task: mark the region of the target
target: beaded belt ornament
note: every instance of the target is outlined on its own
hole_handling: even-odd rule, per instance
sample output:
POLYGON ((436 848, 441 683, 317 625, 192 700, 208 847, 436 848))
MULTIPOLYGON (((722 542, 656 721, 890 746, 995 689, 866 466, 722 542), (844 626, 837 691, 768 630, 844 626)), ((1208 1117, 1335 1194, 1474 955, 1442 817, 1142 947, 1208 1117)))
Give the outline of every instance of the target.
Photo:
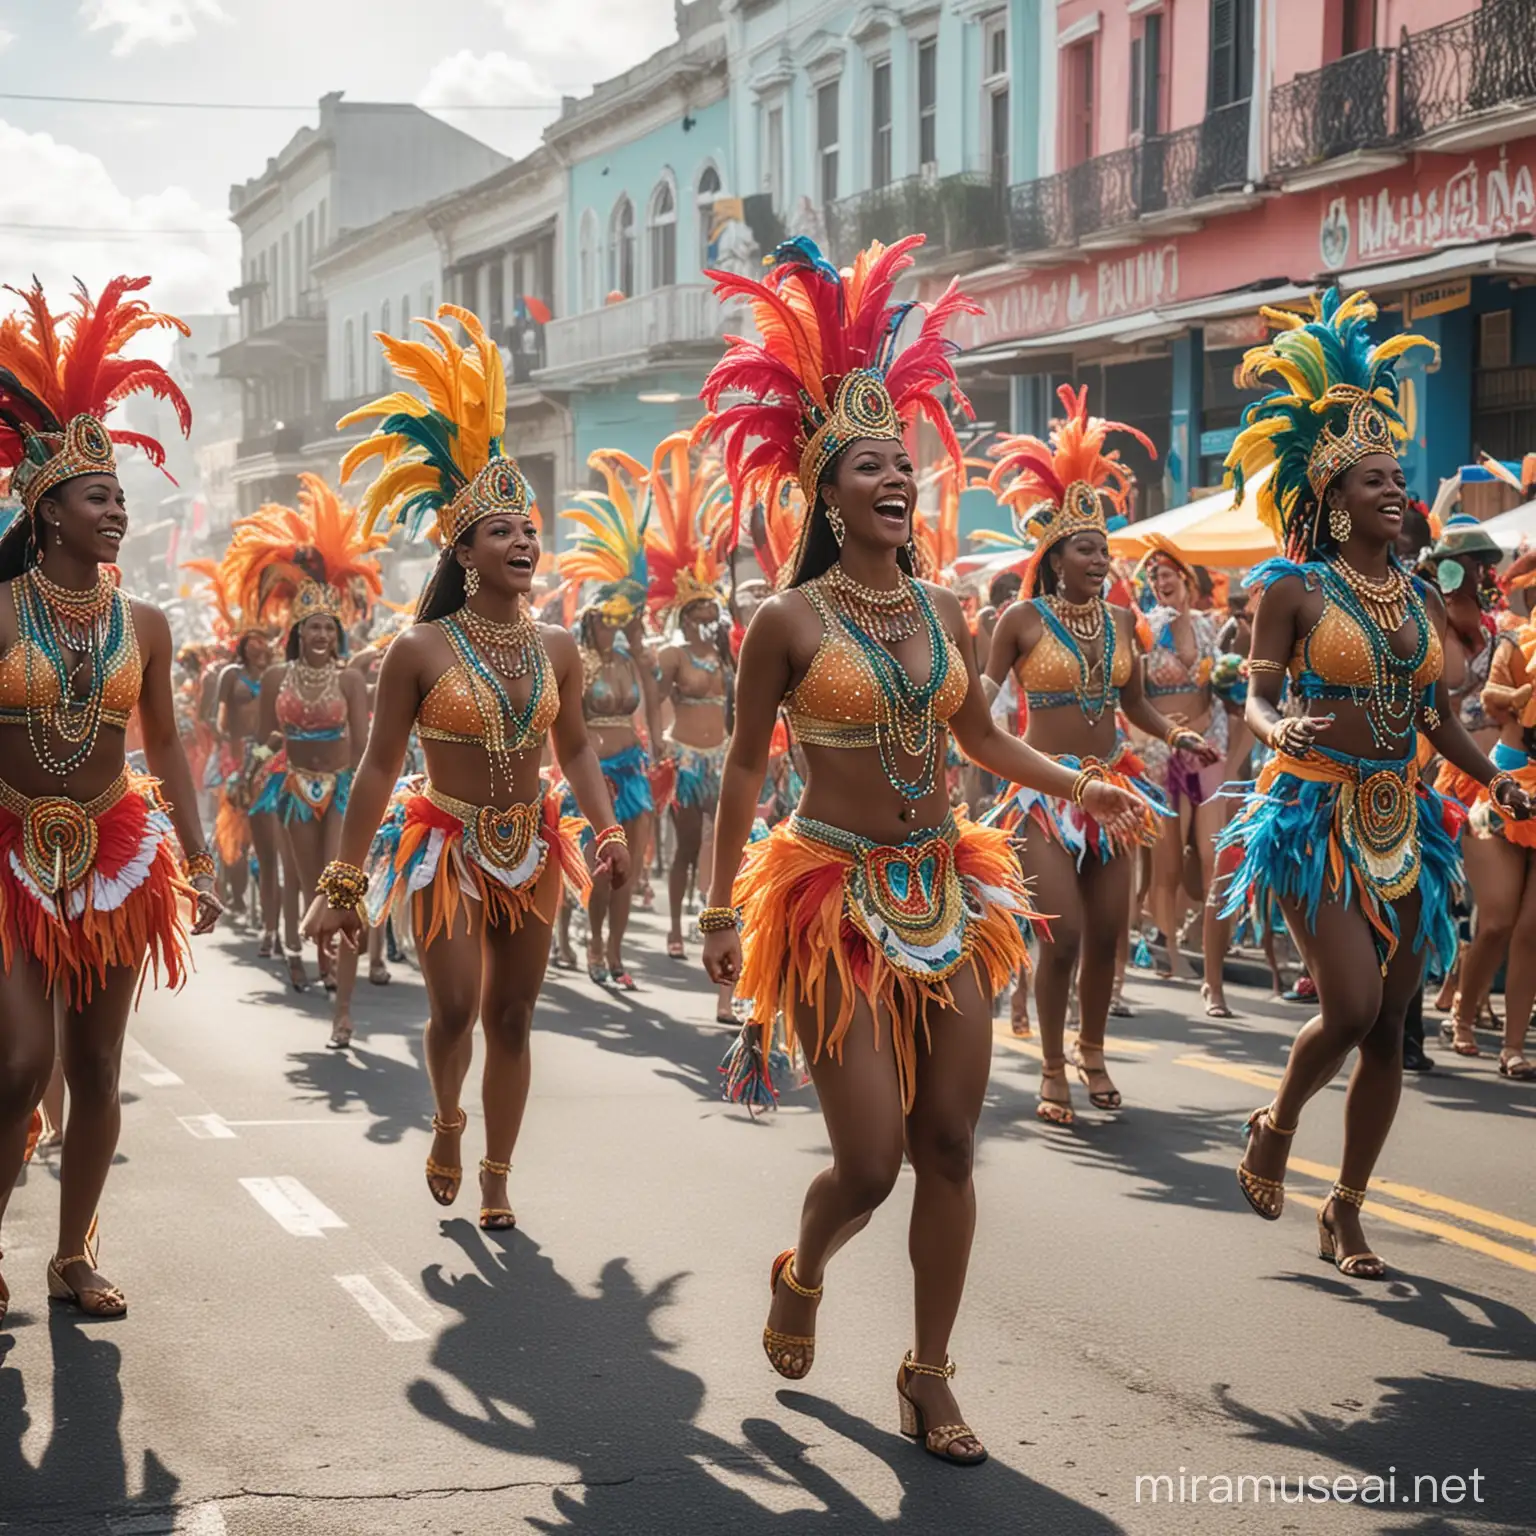
POLYGON ((486 867, 504 871, 515 871, 526 861, 532 844, 540 829, 543 811, 542 803, 516 803, 505 808, 479 807, 446 794, 429 784, 424 791, 425 799, 463 823, 465 851, 470 858, 486 867))
POLYGON ((1370 874, 1381 896, 1390 901, 1414 889, 1420 870, 1416 843, 1417 799, 1413 778, 1387 768, 1368 774, 1357 786, 1343 786, 1340 799, 1340 821, 1342 834, 1370 874))
POLYGON ((99 846, 97 819, 119 801, 129 787, 125 774, 101 794, 84 803, 57 796, 30 799, 0 780, 0 806, 22 822, 22 858, 27 874, 40 889, 51 896, 79 887, 94 867, 99 846))

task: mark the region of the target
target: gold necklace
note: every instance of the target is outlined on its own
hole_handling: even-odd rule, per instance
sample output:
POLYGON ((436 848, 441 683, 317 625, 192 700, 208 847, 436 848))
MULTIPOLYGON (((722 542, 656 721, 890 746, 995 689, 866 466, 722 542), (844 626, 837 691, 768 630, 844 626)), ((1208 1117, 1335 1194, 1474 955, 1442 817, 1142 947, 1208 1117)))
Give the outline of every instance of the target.
POLYGON ((832 565, 824 578, 835 607, 871 635, 888 645, 910 638, 918 632, 922 621, 910 578, 900 574, 897 587, 890 589, 872 588, 856 581, 839 565, 832 565))
POLYGON ((534 662, 533 646, 539 643, 536 625, 527 610, 520 610, 518 618, 510 623, 498 622, 465 606, 459 611, 464 628, 475 647, 500 674, 510 680, 524 677, 532 670, 534 662))
POLYGON ((1332 565, 1376 625, 1387 635, 1395 634, 1406 620, 1409 604, 1410 587, 1407 576, 1399 567, 1391 566, 1386 577, 1380 580, 1369 577, 1355 568, 1341 556, 1335 556, 1332 565))
POLYGON ((1047 600, 1054 615, 1075 638, 1083 642, 1091 642, 1102 638, 1107 618, 1105 601, 1101 598, 1095 598, 1080 604, 1072 602, 1058 595, 1048 595, 1047 600))
POLYGON ((305 704, 317 704, 326 702, 338 695, 340 670, 334 659, 314 668, 298 659, 291 663, 293 687, 305 704))

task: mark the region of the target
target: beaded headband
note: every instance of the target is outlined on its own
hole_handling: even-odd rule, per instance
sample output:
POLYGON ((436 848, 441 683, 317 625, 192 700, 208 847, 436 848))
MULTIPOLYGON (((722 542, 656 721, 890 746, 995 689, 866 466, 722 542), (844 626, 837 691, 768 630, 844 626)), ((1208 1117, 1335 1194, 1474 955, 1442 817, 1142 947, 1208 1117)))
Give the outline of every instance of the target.
POLYGON ((116 466, 112 441, 106 429, 96 417, 82 413, 69 422, 63 434, 33 432, 27 436, 24 456, 12 472, 11 491, 21 500, 29 515, 50 491, 70 479, 89 474, 116 474, 116 466))
POLYGON ((1100 498, 1094 487, 1081 479, 1066 485, 1059 504, 1049 501, 1041 502, 1028 509, 1018 520, 1022 533, 1042 547, 1048 547, 1081 532, 1107 533, 1106 519, 1100 498))
POLYGON ((299 588, 294 598, 289 616, 289 626, 299 626, 309 618, 319 615, 327 616, 340 622, 341 614, 341 596, 331 586, 312 581, 305 581, 299 588))
POLYGON ((534 495, 529 483, 515 460, 509 457, 492 458, 444 510, 439 523, 448 544, 456 543, 465 531, 484 518, 498 514, 529 514, 534 504, 534 495))
POLYGON ((1398 456, 1398 442, 1407 435, 1400 423, 1394 424, 1373 401, 1367 391, 1350 386, 1335 386, 1324 398, 1333 407, 1348 406, 1347 415, 1341 420, 1333 409, 1326 414, 1316 442, 1308 458, 1307 477, 1314 493, 1319 499, 1338 476, 1365 458, 1375 454, 1398 456))
POLYGON ((805 424, 816 424, 801 453, 798 480, 808 506, 814 506, 821 477, 829 463, 856 440, 902 440, 902 425, 880 370, 860 368, 849 372, 838 384, 828 409, 822 410, 802 389, 800 397, 805 424))

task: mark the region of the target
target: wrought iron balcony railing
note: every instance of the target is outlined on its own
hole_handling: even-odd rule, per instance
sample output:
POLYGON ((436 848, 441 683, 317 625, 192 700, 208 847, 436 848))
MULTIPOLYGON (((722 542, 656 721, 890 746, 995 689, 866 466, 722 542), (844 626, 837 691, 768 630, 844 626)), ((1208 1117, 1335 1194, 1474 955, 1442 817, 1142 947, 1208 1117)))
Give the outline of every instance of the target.
POLYGON ((1395 49, 1377 48, 1353 53, 1278 86, 1271 96, 1271 168, 1279 172, 1300 170, 1355 151, 1383 148, 1393 142, 1395 135, 1391 109, 1395 49))
POLYGON ((921 230, 929 236, 923 253, 926 260, 1004 246, 1008 235, 1004 209, 1006 189, 980 172, 932 179, 914 176, 831 203, 825 211, 829 241, 840 262, 851 261, 858 251, 877 239, 887 244, 914 230, 921 230))
POLYGON ((1202 122, 1169 134, 1147 138, 1139 144, 1079 163, 1063 172, 1010 187, 1007 206, 1009 243, 1014 251, 1027 252, 1070 247, 1101 233, 1134 226, 1140 218, 1179 209, 1248 185, 1250 103, 1246 100, 1211 111, 1202 122))
POLYGON ((1416 33, 1403 32, 1399 49, 1399 130, 1404 138, 1416 138, 1503 105, 1536 98, 1536 0, 1486 0, 1482 8, 1447 23, 1416 33))

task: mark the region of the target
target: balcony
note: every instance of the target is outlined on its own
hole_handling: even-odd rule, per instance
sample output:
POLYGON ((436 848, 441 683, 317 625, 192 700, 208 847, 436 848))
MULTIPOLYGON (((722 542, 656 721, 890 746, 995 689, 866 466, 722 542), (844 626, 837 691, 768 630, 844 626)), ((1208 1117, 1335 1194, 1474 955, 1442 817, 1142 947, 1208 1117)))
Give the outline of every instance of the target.
POLYGON ((546 362, 531 378, 537 384, 588 383, 621 378, 675 361, 718 356, 722 334, 737 327, 737 313, 725 309, 707 284, 667 286, 578 315, 552 320, 545 329, 546 362))
POLYGON ((1495 143, 1536 130, 1536 0, 1486 0, 1482 8, 1450 22, 1415 34, 1403 33, 1399 49, 1399 128, 1402 139, 1419 141, 1415 148, 1459 151, 1495 143))
POLYGON ((1390 150, 1397 137, 1392 108, 1396 54, 1394 49, 1378 48, 1353 53, 1278 86, 1271 96, 1270 170, 1295 190, 1391 167, 1403 158, 1390 150))
POLYGON ((1001 248, 1007 243, 1006 190, 985 174, 964 174, 940 178, 913 176, 830 204, 825 211, 830 246, 838 261, 847 264, 874 239, 889 244, 913 231, 923 231, 929 237, 921 255, 925 265, 975 252, 1001 248))
POLYGON ((1150 232, 1218 211, 1230 199, 1248 200, 1248 144, 1250 103, 1246 100, 1211 111, 1201 123, 1083 162, 1064 171, 1008 189, 1007 242, 1019 254, 1038 254, 1136 243, 1150 232))

